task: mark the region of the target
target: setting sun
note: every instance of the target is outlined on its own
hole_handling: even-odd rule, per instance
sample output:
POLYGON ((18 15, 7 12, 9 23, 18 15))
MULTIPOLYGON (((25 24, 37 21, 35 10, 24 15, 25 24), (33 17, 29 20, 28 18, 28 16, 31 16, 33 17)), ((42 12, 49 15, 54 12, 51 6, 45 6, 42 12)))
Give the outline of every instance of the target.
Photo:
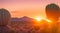
POLYGON ((38 21, 41 21, 43 19, 39 17, 34 18, 38 21))

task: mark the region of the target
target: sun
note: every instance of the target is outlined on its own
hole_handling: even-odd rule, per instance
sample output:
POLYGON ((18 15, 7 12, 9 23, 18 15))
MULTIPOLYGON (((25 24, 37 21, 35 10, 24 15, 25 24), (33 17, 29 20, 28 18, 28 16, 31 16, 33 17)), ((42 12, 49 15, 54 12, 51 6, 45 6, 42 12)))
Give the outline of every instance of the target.
POLYGON ((41 21, 43 19, 39 17, 34 18, 38 21, 41 21))

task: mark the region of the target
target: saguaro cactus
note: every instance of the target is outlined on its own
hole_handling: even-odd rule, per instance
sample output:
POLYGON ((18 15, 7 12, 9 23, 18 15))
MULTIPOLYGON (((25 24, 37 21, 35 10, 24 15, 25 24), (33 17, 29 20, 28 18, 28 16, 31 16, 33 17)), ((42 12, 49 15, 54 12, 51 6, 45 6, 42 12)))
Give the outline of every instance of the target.
POLYGON ((58 24, 57 23, 59 22, 57 22, 59 18, 59 6, 55 4, 50 4, 46 6, 46 12, 47 18, 51 20, 52 22, 53 20, 52 24, 51 28, 52 26, 51 31, 53 33, 57 33, 58 28, 58 24))
POLYGON ((46 12, 47 18, 53 21, 57 21, 59 18, 59 6, 55 4, 50 4, 46 6, 46 12))
POLYGON ((0 8, 0 26, 5 25, 9 24, 7 23, 10 22, 10 18, 11 16, 9 12, 8 11, 8 10, 2 8, 1 10, 0 8))

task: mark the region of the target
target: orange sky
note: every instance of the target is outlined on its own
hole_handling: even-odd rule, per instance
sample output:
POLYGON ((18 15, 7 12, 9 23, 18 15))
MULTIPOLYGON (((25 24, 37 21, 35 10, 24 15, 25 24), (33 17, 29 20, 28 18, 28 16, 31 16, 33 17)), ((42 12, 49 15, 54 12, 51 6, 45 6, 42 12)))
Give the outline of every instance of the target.
POLYGON ((21 0, 23 1, 19 0, 0 0, 0 8, 3 8, 8 9, 11 14, 12 17, 21 17, 26 16, 34 18, 35 16, 46 17, 45 10, 46 5, 52 3, 54 3, 60 6, 59 3, 60 5, 60 0, 21 0))

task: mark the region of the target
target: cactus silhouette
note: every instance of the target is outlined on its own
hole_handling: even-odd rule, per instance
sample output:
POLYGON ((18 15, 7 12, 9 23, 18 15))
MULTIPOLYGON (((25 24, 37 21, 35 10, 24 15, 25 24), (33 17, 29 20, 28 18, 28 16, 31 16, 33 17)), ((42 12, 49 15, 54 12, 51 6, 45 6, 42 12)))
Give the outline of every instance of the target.
POLYGON ((47 5, 46 8, 46 12, 47 18, 51 20, 56 21, 59 19, 59 6, 55 4, 52 3, 52 4, 47 5))
POLYGON ((7 25, 10 20, 10 16, 11 17, 9 12, 8 11, 8 10, 2 8, 1 10, 0 8, 0 26, 3 25, 7 25))
POLYGON ((10 18, 11 16, 9 12, 8 11, 8 10, 2 8, 1 10, 0 8, 0 33, 8 33, 9 32, 9 28, 7 26, 8 22, 10 22, 10 18))
POLYGON ((57 23, 59 22, 57 22, 59 18, 59 6, 55 4, 52 3, 52 4, 47 5, 46 8, 46 12, 47 18, 53 21, 52 24, 51 28, 52 26, 51 30, 51 33, 57 33, 58 25, 57 23))

